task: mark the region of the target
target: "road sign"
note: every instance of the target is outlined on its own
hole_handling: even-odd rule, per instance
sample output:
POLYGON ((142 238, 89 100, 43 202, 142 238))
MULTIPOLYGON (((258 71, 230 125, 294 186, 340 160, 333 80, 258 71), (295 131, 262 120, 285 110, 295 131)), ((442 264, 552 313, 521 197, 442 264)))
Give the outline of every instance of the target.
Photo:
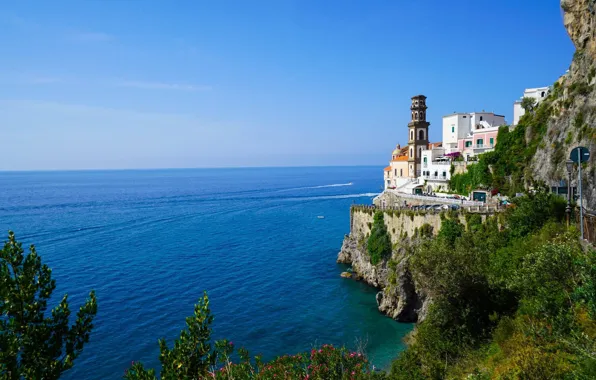
POLYGON ((584 147, 576 147, 578 148, 574 148, 571 152, 570 158, 573 162, 577 163, 582 162, 586 162, 588 161, 590 157, 590 153, 588 149, 584 147))

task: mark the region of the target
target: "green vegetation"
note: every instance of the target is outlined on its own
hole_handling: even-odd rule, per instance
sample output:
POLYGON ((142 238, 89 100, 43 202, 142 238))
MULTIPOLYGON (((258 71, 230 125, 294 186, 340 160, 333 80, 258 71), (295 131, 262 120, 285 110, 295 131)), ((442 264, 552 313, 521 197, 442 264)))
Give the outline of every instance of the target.
MULTIPOLYGON (((500 126, 497 139, 498 143, 493 151, 480 155, 477 163, 469 165, 466 173, 458 174, 452 176, 449 184, 451 189, 458 194, 467 195, 473 190, 479 188, 494 189, 502 194, 511 196, 526 189, 526 185, 532 184, 533 179, 527 169, 540 144, 543 144, 547 129, 547 123, 553 112, 551 104, 553 94, 541 102, 533 114, 527 113, 521 118, 519 124, 511 131, 508 126, 500 126)), ((562 144, 554 154, 564 154, 562 144)))
MULTIPOLYGON (((195 307, 194 315, 186 319, 187 329, 183 330, 171 349, 167 347, 165 340, 159 340, 160 352, 159 359, 161 364, 160 379, 322 379, 369 379, 377 377, 370 371, 368 360, 362 352, 351 352, 344 348, 336 348, 331 345, 324 345, 318 349, 313 349, 309 352, 281 356, 268 363, 263 362, 260 356, 251 359, 248 351, 242 348, 237 350, 238 361, 234 363, 235 348, 233 342, 226 340, 211 342, 211 325, 214 318, 210 311, 208 298, 206 293, 195 307)), ((124 378, 128 380, 153 380, 157 378, 155 369, 145 369, 142 363, 134 363, 126 372, 124 378)))
POLYGON ((66 294, 57 306, 51 310, 51 315, 46 315, 48 304, 56 285, 51 276, 51 271, 46 265, 42 265, 41 259, 34 246, 30 247, 29 254, 25 255, 21 244, 16 239, 13 233, 9 232, 8 240, 0 252, 0 379, 58 379, 63 372, 73 367, 74 360, 82 353, 84 344, 88 342, 97 308, 95 293, 91 292, 86 302, 78 311, 74 325, 68 325, 71 314, 66 294))
POLYGON ((370 236, 367 243, 367 250, 370 256, 371 264, 376 265, 382 260, 390 257, 392 248, 390 238, 384 223, 384 213, 378 210, 374 215, 373 224, 370 236))
POLYGON ((445 220, 436 239, 426 241, 417 247, 411 261, 412 273, 433 299, 433 303, 425 321, 419 325, 408 348, 393 364, 389 379, 460 378, 542 379, 561 378, 587 379, 596 377, 596 252, 581 245, 575 230, 567 230, 561 223, 565 204, 561 199, 551 194, 537 194, 514 199, 514 205, 498 223, 497 217, 489 217, 484 223, 475 216, 467 216, 468 227, 465 231, 457 221, 445 220))
POLYGON ((536 99, 531 97, 524 97, 521 102, 521 106, 524 110, 524 111, 529 113, 533 111, 537 103, 536 99))

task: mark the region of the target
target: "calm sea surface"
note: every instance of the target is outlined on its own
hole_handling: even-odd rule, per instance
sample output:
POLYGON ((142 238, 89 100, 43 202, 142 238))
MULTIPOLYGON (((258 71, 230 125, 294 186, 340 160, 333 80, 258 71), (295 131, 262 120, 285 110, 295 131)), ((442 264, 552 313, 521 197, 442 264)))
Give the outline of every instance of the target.
POLYGON ((92 288, 97 291, 98 313, 91 340, 64 379, 119 379, 133 360, 152 366, 158 366, 158 338, 165 337, 170 344, 185 326, 184 318, 192 314, 194 305, 204 290, 208 292, 214 317, 214 338, 227 338, 268 360, 279 354, 295 353, 323 343, 354 345, 357 338, 367 342, 367 350, 375 366, 386 367, 403 347, 402 339, 412 326, 398 323, 377 312, 373 288, 338 276, 345 267, 335 262, 344 234, 349 233, 349 206, 353 203, 369 203, 380 190, 382 170, 376 166, 331 168, 207 169, 179 170, 0 173, 0 228, 6 240, 6 231, 10 229, 27 245, 34 243, 45 262, 52 268, 57 284, 56 294, 68 293, 72 311, 76 311, 92 288))

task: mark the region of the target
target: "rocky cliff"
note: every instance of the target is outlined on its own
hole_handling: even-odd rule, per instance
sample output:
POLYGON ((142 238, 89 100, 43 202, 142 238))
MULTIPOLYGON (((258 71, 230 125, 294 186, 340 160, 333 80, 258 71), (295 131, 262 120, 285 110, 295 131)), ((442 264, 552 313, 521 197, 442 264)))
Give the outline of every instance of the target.
MULTIPOLYGON (((561 7, 564 13, 564 25, 576 49, 569 71, 554 84, 547 106, 549 115, 546 125, 546 131, 530 165, 530 174, 532 178, 552 184, 566 177, 565 162, 574 146, 584 146, 590 149, 591 159, 584 169, 584 206, 592 210, 596 209, 596 187, 595 168, 596 146, 596 70, 596 0, 561 0, 561 7)), ((530 131, 526 138, 532 138, 530 131)), ((575 185, 575 179, 571 182, 575 185)))
POLYGON ((380 311, 394 319, 401 322, 421 322, 424 318, 430 301, 423 291, 418 290, 408 267, 409 252, 408 247, 409 239, 405 239, 401 246, 393 251, 391 259, 382 262, 375 266, 370 263, 370 258, 367 252, 365 239, 357 236, 347 235, 344 240, 342 247, 337 259, 338 263, 351 264, 353 270, 366 283, 379 289, 376 299, 380 311))
MULTIPOLYGON (((374 212, 372 208, 365 206, 351 206, 351 232, 345 237, 337 262, 351 264, 353 272, 362 280, 380 290, 377 294, 377 303, 380 311, 394 319, 401 322, 420 322, 425 318, 428 307, 431 301, 423 287, 418 285, 409 266, 409 260, 414 251, 417 244, 440 229, 444 214, 393 210, 384 210, 384 222, 393 246, 391 258, 382 261, 376 265, 372 265, 370 257, 367 251, 367 237, 370 236, 374 212)), ((467 224, 465 216, 457 213, 450 216, 459 220, 463 225, 467 224)), ((482 221, 487 215, 479 215, 482 221)))

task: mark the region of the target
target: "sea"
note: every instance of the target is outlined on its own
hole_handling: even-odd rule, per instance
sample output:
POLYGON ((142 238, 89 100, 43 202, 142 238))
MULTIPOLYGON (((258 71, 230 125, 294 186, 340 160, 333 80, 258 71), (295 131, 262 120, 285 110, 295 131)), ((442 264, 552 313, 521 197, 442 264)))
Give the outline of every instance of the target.
POLYGON ((283 354, 294 354, 322 344, 344 345, 352 349, 363 345, 376 368, 386 368, 404 347, 403 339, 413 325, 398 323, 377 311, 374 287, 339 276, 348 267, 335 263, 344 235, 349 232, 350 204, 370 204, 382 187, 382 167, 306 167, 299 168, 190 169, 160 170, 11 172, 0 172, 0 230, 5 241, 9 229, 27 246, 34 243, 44 263, 50 267, 57 284, 54 301, 67 294, 73 316, 93 288, 97 293, 98 310, 90 340, 72 369, 64 374, 63 379, 120 379, 132 362, 140 361, 159 372, 159 338, 165 338, 170 346, 185 326, 185 317, 193 315, 193 306, 206 290, 214 318, 213 339, 226 338, 267 360, 283 354))

